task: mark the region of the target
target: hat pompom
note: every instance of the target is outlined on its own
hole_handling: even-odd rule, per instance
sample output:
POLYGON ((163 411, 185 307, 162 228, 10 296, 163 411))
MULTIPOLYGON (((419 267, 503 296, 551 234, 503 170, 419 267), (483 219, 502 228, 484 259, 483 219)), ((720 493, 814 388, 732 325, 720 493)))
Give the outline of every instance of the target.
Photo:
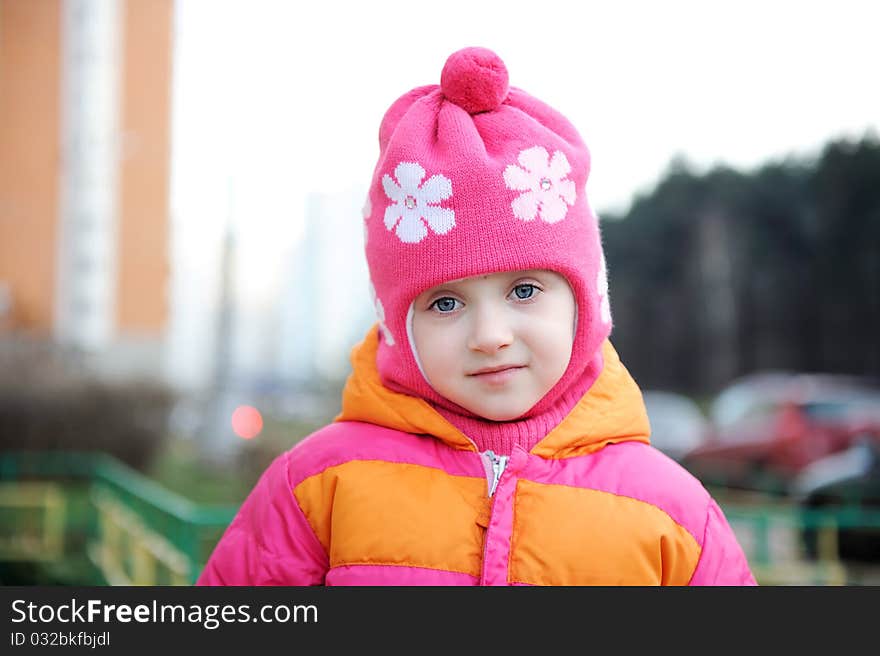
POLYGON ((494 110, 506 99, 509 89, 509 81, 508 72, 504 63, 493 51, 478 47, 469 47, 455 52, 447 59, 441 74, 441 88, 445 97, 471 114, 494 110))

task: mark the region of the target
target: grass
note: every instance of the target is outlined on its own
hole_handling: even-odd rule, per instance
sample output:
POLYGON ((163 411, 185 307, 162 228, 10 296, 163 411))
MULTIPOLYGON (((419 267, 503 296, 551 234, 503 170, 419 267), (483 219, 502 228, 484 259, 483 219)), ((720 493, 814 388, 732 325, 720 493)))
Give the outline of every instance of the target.
POLYGON ((299 421, 266 418, 263 429, 257 437, 242 443, 238 453, 225 464, 212 463, 200 455, 196 444, 192 439, 170 438, 147 472, 150 477, 164 487, 198 504, 215 505, 239 505, 255 485, 261 474, 276 456, 291 448, 300 440, 323 425, 299 421))
POLYGON ((250 488, 245 480, 230 469, 219 469, 201 461, 193 444, 180 440, 171 440, 163 451, 156 459, 148 472, 150 477, 164 487, 196 503, 214 505, 238 504, 243 500, 250 488))

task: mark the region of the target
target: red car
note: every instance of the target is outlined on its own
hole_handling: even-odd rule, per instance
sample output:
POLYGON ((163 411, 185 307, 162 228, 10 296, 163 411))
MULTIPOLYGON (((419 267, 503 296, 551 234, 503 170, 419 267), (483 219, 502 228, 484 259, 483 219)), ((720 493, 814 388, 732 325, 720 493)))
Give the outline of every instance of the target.
POLYGON ((682 456, 681 463, 705 483, 786 493, 789 484, 806 466, 826 456, 847 449, 865 435, 880 435, 880 387, 863 379, 827 374, 800 374, 774 372, 754 375, 741 379, 718 395, 712 405, 710 415, 712 426, 705 442, 682 456))

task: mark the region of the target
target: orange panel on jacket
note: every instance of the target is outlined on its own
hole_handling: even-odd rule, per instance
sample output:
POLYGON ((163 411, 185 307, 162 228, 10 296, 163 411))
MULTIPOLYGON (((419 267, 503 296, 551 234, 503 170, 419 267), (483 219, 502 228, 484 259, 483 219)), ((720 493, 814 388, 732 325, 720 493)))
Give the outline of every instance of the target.
POLYGON ((699 559, 700 549, 695 539, 658 507, 635 499, 606 492, 561 485, 550 485, 520 480, 517 488, 510 565, 510 581, 539 585, 686 585, 699 559), (668 539, 657 539, 657 535, 669 535, 668 539))

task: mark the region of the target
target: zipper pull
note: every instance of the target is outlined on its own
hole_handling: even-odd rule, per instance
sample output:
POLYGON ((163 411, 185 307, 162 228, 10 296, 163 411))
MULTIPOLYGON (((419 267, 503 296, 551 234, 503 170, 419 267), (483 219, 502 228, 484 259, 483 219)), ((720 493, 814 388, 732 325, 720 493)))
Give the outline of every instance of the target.
POLYGON ((493 497, 499 481, 508 461, 509 457, 497 455, 492 450, 487 450, 486 455, 491 459, 493 478, 490 485, 489 493, 489 497, 493 497))

